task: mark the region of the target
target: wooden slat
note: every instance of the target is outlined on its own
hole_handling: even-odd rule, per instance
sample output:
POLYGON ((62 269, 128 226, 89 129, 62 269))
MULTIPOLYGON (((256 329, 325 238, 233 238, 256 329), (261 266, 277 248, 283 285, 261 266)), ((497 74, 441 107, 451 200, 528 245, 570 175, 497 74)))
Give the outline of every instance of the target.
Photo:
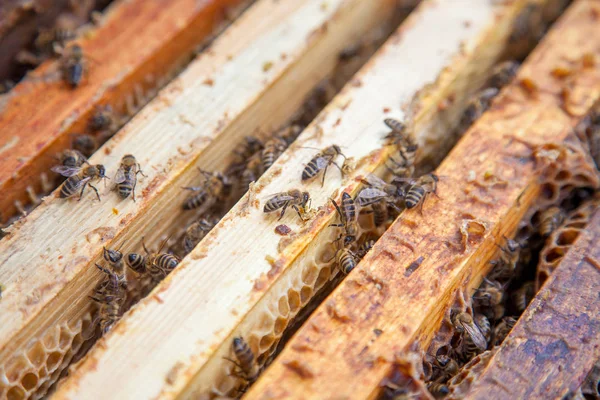
MULTIPOLYGON (((340 50, 365 36, 370 29, 379 28, 393 19, 396 2, 392 0, 365 2, 357 0, 328 1, 325 7, 320 0, 282 1, 261 0, 251 8, 178 78, 167 87, 129 124, 91 158, 92 163, 102 162, 112 177, 124 153, 134 153, 149 178, 140 177, 137 188, 138 197, 135 203, 129 199, 122 201, 108 187, 102 191, 100 205, 91 192, 80 201, 47 197, 39 207, 13 227, 10 234, 0 242, 0 281, 4 287, 0 310, 0 359, 9 361, 61 322, 68 321, 74 324, 89 313, 90 300, 86 297, 100 278, 93 263, 101 262, 102 246, 117 248, 124 242, 123 251, 140 251, 141 237, 145 235, 147 244, 152 246, 162 234, 170 234, 187 215, 180 205, 189 194, 180 187, 198 184, 197 166, 211 170, 223 166, 234 146, 246 135, 278 126, 291 117, 314 87, 336 67, 340 50)), ((142 386, 140 390, 155 390, 158 383, 142 386)))
MULTIPOLYGON (((273 363, 245 395, 246 399, 272 399, 373 398, 380 392, 383 379, 390 373, 395 357, 409 351, 415 341, 426 348, 456 292, 476 287, 491 264, 487 262, 495 255, 504 235, 510 236, 531 205, 544 203, 540 197, 540 179, 545 171, 541 145, 552 143, 577 147, 578 142, 571 131, 600 95, 600 64, 585 68, 581 59, 590 54, 600 57, 600 26, 597 21, 600 4, 594 1, 576 1, 522 67, 515 83, 503 90, 488 112, 474 125, 437 169, 440 179, 437 192, 440 197, 430 196, 421 215, 418 210, 404 212, 381 238, 361 263, 308 319, 273 363), (552 69, 566 64, 572 66, 571 95, 568 103, 563 103, 564 81, 553 76, 552 69), (416 270, 408 270, 412 262, 422 260, 416 270), (529 93, 523 80, 538 89, 529 93), (485 175, 498 183, 486 186, 485 175), (518 138, 531 144, 531 149, 519 143, 518 138)), ((591 171, 586 178, 590 186, 598 186, 598 176, 591 171)), ((580 166, 568 165, 575 170, 580 166)))
POLYGON ((587 228, 582 232, 567 255, 531 303, 478 380, 467 394, 465 399, 492 399, 515 398, 540 399, 560 399, 569 393, 573 393, 579 388, 600 355, 600 302, 598 296, 600 284, 600 209, 596 210, 587 228))
POLYGON ((60 78, 58 61, 50 61, 43 64, 15 87, 7 97, 0 102, 0 190, 4 194, 0 198, 1 222, 5 221, 15 213, 14 200, 29 203, 25 189, 31 185, 38 194, 41 190, 40 174, 48 171, 56 162, 55 155, 71 144, 72 134, 85 131, 89 118, 98 105, 111 104, 117 113, 126 112, 125 101, 127 97, 138 98, 140 94, 145 96, 163 80, 189 60, 193 51, 225 19, 228 9, 243 4, 243 0, 212 0, 201 2, 194 0, 180 0, 165 2, 134 0, 120 3, 111 8, 98 27, 89 32, 78 42, 88 58, 88 72, 79 88, 73 90, 60 78))
POLYGON ((133 396, 137 398, 196 398, 212 389, 225 387, 230 364, 221 357, 230 355, 231 338, 240 334, 249 340, 254 349, 281 336, 280 330, 298 310, 280 314, 281 301, 294 303, 287 290, 296 290, 297 303, 306 304, 318 271, 313 257, 319 257, 337 232, 327 226, 336 218, 328 199, 334 191, 339 193, 339 174, 330 171, 323 187, 317 181, 306 187, 312 195, 313 206, 321 207, 315 219, 303 226, 292 213, 279 222, 262 212, 263 200, 271 194, 294 187, 301 187, 300 176, 302 168, 316 152, 305 147, 320 148, 336 142, 345 154, 358 162, 359 167, 343 184, 343 189, 352 192, 358 187, 355 178, 382 166, 386 154, 381 149, 381 136, 386 131, 381 121, 385 116, 402 117, 404 108, 411 104, 418 109, 416 127, 419 142, 437 142, 424 148, 432 152, 448 144, 445 135, 449 127, 456 125, 469 93, 477 88, 503 49, 513 21, 526 2, 519 1, 503 6, 495 6, 476 0, 462 0, 451 3, 427 2, 417 9, 382 49, 304 132, 296 142, 253 188, 251 196, 244 197, 213 231, 151 295, 138 304, 88 356, 57 394, 56 398, 81 398, 97 393, 109 377, 114 384, 111 397, 133 396), (286 224, 294 233, 292 237, 282 239, 273 229, 280 223, 286 224), (432 25, 444 30, 443 38, 432 30, 432 25), (445 113, 436 113, 443 103, 447 105, 445 113), (464 12, 469 9, 469 23, 465 23, 464 12))

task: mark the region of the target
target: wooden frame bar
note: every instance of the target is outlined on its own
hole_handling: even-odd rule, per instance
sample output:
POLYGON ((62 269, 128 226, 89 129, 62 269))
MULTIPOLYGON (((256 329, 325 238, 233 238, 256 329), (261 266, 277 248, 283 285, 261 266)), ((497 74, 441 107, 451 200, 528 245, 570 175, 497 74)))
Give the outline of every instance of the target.
POLYGON ((597 63, 590 66, 585 60, 600 56, 598 42, 600 30, 597 20, 600 5, 596 1, 576 1, 521 67, 515 83, 504 89, 487 113, 475 123, 436 171, 440 178, 437 192, 440 197, 430 196, 421 215, 417 210, 403 213, 381 238, 369 254, 317 309, 287 344, 284 350, 245 395, 246 399, 306 398, 374 398, 381 390, 380 386, 396 359, 407 353, 415 342, 425 349, 440 323, 450 299, 459 291, 469 291, 478 286, 504 235, 509 236, 532 206, 542 206, 560 198, 562 185, 549 194, 543 184, 547 169, 540 164, 548 161, 540 151, 546 147, 573 149, 574 157, 565 168, 582 172, 580 185, 599 186, 599 179, 573 133, 573 128, 591 108, 600 95, 600 69, 597 63), (552 71, 567 62, 574 76, 566 82, 555 76, 552 71), (421 256, 423 260, 415 271, 406 271, 421 256))
MULTIPOLYGON (((437 141, 440 146, 450 146, 445 137, 449 126, 456 126, 469 94, 478 88, 504 48, 514 21, 527 2, 518 1, 505 6, 495 6, 477 1, 463 0, 454 4, 425 3, 413 14, 381 50, 333 101, 268 172, 166 280, 119 323, 113 332, 92 351, 57 394, 56 398, 78 398, 97 391, 109 375, 119 380, 110 396, 133 395, 139 398, 197 398, 228 383, 227 372, 232 366, 222 358, 229 355, 232 337, 242 334, 261 354, 271 347, 285 325, 309 298, 319 273, 314 257, 323 253, 335 232, 327 226, 336 218, 328 198, 340 192, 339 177, 330 172, 322 189, 317 182, 308 187, 315 205, 323 205, 310 223, 302 225, 291 215, 278 222, 264 214, 261 209, 264 199, 273 193, 300 186, 300 172, 316 151, 305 147, 321 148, 333 143, 339 144, 347 156, 355 159, 358 168, 343 182, 343 190, 353 192, 359 187, 356 178, 382 167, 386 156, 378 139, 385 132, 381 121, 385 116, 402 117, 411 104, 416 111, 415 126, 417 140, 422 144, 437 141), (281 222, 292 229, 292 238, 280 238, 273 229, 281 222), (443 39, 431 33, 431 24, 443 25, 447 33, 443 39), (143 342, 154 350, 150 353, 141 347, 131 348, 132 341, 143 342), (472 19, 465 25, 463 9, 472 11, 472 19), (445 113, 437 113, 442 104, 449 104, 445 113), (286 315, 281 316, 278 307, 288 308, 286 315), (411 60, 418 70, 401 61, 411 60)), ((423 156, 436 152, 440 147, 425 145, 423 156)))

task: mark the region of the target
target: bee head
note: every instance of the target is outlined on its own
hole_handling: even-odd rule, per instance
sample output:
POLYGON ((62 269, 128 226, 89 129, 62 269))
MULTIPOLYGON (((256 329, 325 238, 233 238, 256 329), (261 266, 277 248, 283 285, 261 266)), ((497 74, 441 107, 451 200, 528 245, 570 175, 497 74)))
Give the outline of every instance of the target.
POLYGON ((310 194, 307 192, 303 192, 302 197, 303 195, 302 204, 304 207, 308 202, 310 199, 310 194))
POLYGON ((346 235, 344 238, 344 245, 347 246, 348 246, 353 243, 356 239, 357 238, 353 235, 346 235))
POLYGON ((105 259, 106 260, 111 263, 117 263, 121 261, 123 256, 122 253, 117 250, 112 250, 105 247, 103 249, 103 255, 105 259))
POLYGON ((233 340, 233 346, 234 348, 238 348, 242 347, 244 342, 242 338, 243 337, 235 337, 233 340))
POLYGON ((106 177, 105 172, 106 174, 106 170, 104 166, 100 164, 99 163, 96 167, 99 175, 101 178, 105 178, 106 177))

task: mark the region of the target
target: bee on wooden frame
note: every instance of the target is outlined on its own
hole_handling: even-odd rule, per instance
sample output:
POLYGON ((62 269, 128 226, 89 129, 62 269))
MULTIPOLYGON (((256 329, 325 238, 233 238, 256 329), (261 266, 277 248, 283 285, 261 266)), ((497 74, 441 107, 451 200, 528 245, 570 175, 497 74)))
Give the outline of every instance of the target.
POLYGON ((67 178, 67 179, 62 186, 59 194, 60 198, 68 198, 73 196, 81 189, 78 201, 81 200, 86 187, 90 186, 95 192, 99 201, 100 201, 100 196, 98 190, 90 183, 95 180, 108 178, 105 175, 105 167, 100 164, 97 165, 91 165, 79 168, 77 167, 69 167, 61 165, 53 167, 52 171, 59 173, 67 178))
POLYGON ((471 315, 465 312, 457 312, 453 309, 451 315, 451 320, 456 332, 461 335, 462 341, 460 352, 464 359, 468 360, 479 353, 487 349, 487 341, 471 315))
POLYGON ((106 274, 107 280, 103 282, 96 288, 94 296, 90 296, 90 298, 100 304, 100 310, 99 314, 101 331, 106 334, 120 317, 122 313, 123 303, 124 303, 126 294, 124 289, 119 283, 119 279, 116 273, 97 264, 95 264, 99 270, 106 274))
POLYGON ((125 199, 131 195, 135 203, 135 190, 137 183, 137 175, 140 174, 145 177, 147 177, 142 171, 139 164, 133 155, 128 154, 122 157, 120 165, 115 176, 116 191, 121 199, 125 199))
POLYGON ((412 209, 420 205, 420 211, 422 212, 423 205, 426 198, 429 194, 433 194, 438 197, 436 192, 437 190, 437 185, 439 178, 436 174, 430 173, 416 179, 398 178, 399 177, 394 178, 393 182, 407 182, 408 184, 405 193, 405 205, 407 209, 412 209))
POLYGON ((180 261, 180 260, 177 256, 167 253, 161 253, 169 238, 166 238, 161 244, 157 252, 150 252, 145 245, 143 237, 142 240, 142 246, 146 254, 145 256, 138 253, 128 253, 126 261, 128 266, 134 271, 139 274, 149 273, 153 280, 158 281, 162 279, 176 268, 180 261))
POLYGON ((270 199, 266 202, 263 209, 264 213, 270 213, 281 209, 280 215, 278 220, 282 219, 288 207, 292 207, 297 212, 299 217, 303 220, 307 210, 307 206, 310 200, 310 194, 307 192, 302 192, 296 189, 293 189, 286 192, 283 192, 272 195, 270 199))
POLYGON ((342 156, 345 161, 346 157, 341 151, 341 148, 337 145, 334 144, 324 149, 315 155, 303 169, 301 179, 303 182, 315 178, 323 170, 323 175, 321 185, 323 186, 327 171, 330 165, 335 165, 343 175, 344 171, 335 161, 338 156, 342 156))
POLYGON ((231 190, 231 183, 227 177, 219 173, 213 173, 199 169, 205 180, 202 186, 194 187, 185 187, 182 189, 193 191, 198 193, 192 195, 187 198, 183 205, 183 209, 188 210, 201 208, 205 209, 213 205, 217 200, 221 200, 227 197, 231 190))
POLYGON ((255 381, 259 375, 260 369, 256 360, 256 358, 252 350, 246 341, 241 337, 234 337, 232 344, 232 348, 235 360, 225 357, 225 359, 233 363, 238 369, 234 370, 232 374, 244 380, 249 384, 255 381))
POLYGON ((87 62, 82 49, 80 45, 75 44, 68 48, 61 61, 62 74, 65 81, 71 88, 76 88, 80 85, 87 70, 87 62))
POLYGON ((336 203, 334 199, 330 199, 335 207, 338 216, 341 222, 337 224, 330 224, 330 226, 343 228, 344 232, 340 235, 336 241, 343 238, 343 244, 345 248, 355 242, 359 233, 358 216, 357 208, 353 199, 348 193, 344 192, 342 194, 342 201, 340 206, 336 203))

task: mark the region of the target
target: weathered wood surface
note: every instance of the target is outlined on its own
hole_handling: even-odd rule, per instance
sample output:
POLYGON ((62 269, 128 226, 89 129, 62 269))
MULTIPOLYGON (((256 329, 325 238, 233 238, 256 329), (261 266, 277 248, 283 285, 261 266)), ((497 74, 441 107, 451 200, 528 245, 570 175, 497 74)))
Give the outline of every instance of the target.
POLYGON ((358 167, 342 185, 342 189, 352 193, 359 186, 355 179, 382 166, 387 152, 380 147, 385 128, 381 120, 386 117, 402 118, 410 104, 416 108, 416 138, 421 144, 437 142, 424 146, 424 155, 449 144, 445 142, 449 128, 456 125, 469 93, 477 89, 503 49, 513 21, 526 2, 518 1, 501 7, 477 0, 462 0, 456 3, 427 2, 411 16, 381 50, 334 100, 296 142, 208 236, 153 293, 134 308, 88 356, 57 394, 55 398, 80 398, 99 392, 109 377, 113 383, 110 396, 133 396, 140 398, 197 398, 226 380, 227 369, 232 366, 221 357, 230 355, 231 338, 240 334, 247 338, 255 350, 269 347, 299 307, 308 301, 319 274, 319 259, 336 232, 328 226, 336 216, 327 198, 341 191, 339 173, 330 171, 322 188, 318 181, 308 185, 314 207, 321 207, 315 219, 303 226, 291 212, 280 222, 262 212, 263 202, 269 195, 295 187, 301 188, 300 177, 303 167, 316 152, 305 147, 322 148, 334 142, 342 147, 344 154, 358 161, 358 167), (294 232, 290 238, 281 238, 273 229, 280 223, 286 224, 294 232), (445 33, 441 38, 432 28, 436 26, 445 33), (466 8, 471 13, 467 21, 463 15, 466 8))
POLYGON ((542 399, 560 399, 579 388, 600 355, 600 303, 599 299, 600 273, 600 208, 596 210, 588 226, 580 235, 576 242, 526 310, 478 380, 467 394, 465 399, 498 399, 513 398, 542 399))
POLYGON ((83 48, 88 70, 80 87, 72 90, 61 78, 59 61, 49 61, 43 64, 0 100, 0 190, 3 194, 0 198, 0 222, 4 222, 16 213, 14 202, 18 200, 25 204, 29 203, 26 188, 31 185, 36 193, 42 192, 40 174, 49 172, 51 166, 56 164, 55 154, 69 147, 73 138, 71 134, 85 132, 89 118, 99 105, 111 104, 117 113, 125 113, 127 98, 140 100, 146 96, 168 77, 188 62, 195 48, 202 43, 227 16, 228 10, 245 2, 238 0, 213 0, 201 2, 194 0, 180 0, 165 2, 135 0, 117 4, 111 8, 99 25, 77 41, 83 48))
MULTIPOLYGON (((162 234, 171 234, 178 220, 186 216, 180 206, 189 194, 180 187, 198 184, 197 166, 211 170, 224 166, 233 147, 245 136, 259 129, 268 130, 287 121, 303 102, 306 96, 337 64, 339 51, 361 38, 371 29, 391 21, 396 4, 393 0, 366 2, 355 0, 328 1, 325 8, 322 1, 278 1, 262 0, 247 11, 196 60, 133 120, 91 158, 90 163, 104 163, 109 176, 113 176, 123 155, 133 152, 149 178, 139 177, 137 189, 137 202, 119 199, 109 186, 98 185, 102 199, 99 204, 91 190, 81 201, 49 197, 29 215, 15 224, 7 237, 0 242, 0 281, 4 287, 0 306, 0 359, 7 365, 49 330, 67 320, 74 324, 89 313, 90 300, 88 296, 100 277, 93 263, 102 261, 102 246, 117 248, 124 242, 123 251, 140 250, 141 237, 145 235, 147 244, 152 246, 162 234)), ((139 388, 153 390, 154 386, 139 388)))
MULTIPOLYGON (((282 352, 245 395, 245 399, 271 399, 374 398, 380 393, 382 380, 389 374, 394 360, 407 352, 416 341, 426 348, 456 292, 476 287, 489 267, 488 261, 498 252, 496 244, 502 244, 503 235, 510 236, 528 209, 541 201, 540 194, 555 196, 541 191, 540 182, 545 170, 544 144, 564 149, 579 145, 572 129, 600 96, 600 64, 584 61, 600 55, 600 2, 582 0, 575 2, 521 68, 515 83, 503 90, 490 109, 466 134, 435 172, 441 176, 437 191, 439 198, 429 196, 421 215, 418 210, 404 212, 381 238, 361 263, 323 303, 293 337, 282 352), (562 66, 572 68, 573 76, 567 81, 556 77, 552 70, 562 66), (407 269, 414 262, 422 257, 422 261, 416 270, 407 269)), ((585 177, 591 186, 599 186, 595 170, 585 177)), ((566 164, 565 168, 576 171, 578 166, 566 164)))

